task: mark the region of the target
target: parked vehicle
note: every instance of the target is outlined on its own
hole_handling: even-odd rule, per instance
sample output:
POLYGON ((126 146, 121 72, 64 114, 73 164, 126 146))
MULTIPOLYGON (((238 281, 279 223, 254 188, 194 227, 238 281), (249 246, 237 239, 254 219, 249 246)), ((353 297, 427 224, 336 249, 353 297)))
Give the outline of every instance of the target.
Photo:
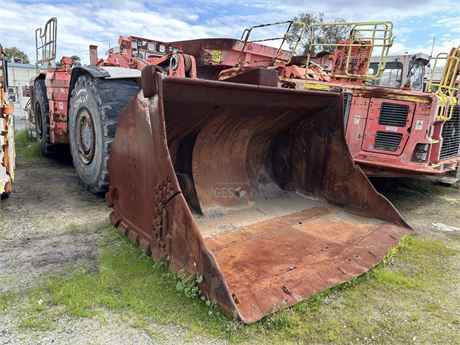
MULTIPOLYGON (((440 54, 436 60, 445 59, 444 69, 441 80, 435 82, 430 78, 427 89, 423 90, 425 66, 429 63, 429 57, 423 54, 387 58, 388 51, 393 41, 390 22, 369 22, 365 23, 338 23, 313 25, 311 30, 307 30, 309 47, 330 48, 315 55, 307 54, 303 70, 295 65, 296 87, 334 91, 340 89, 344 95, 344 122, 348 146, 355 162, 359 164, 368 176, 384 176, 391 177, 425 175, 442 176, 456 171, 460 163, 460 120, 458 96, 459 49, 454 49, 448 54, 440 54), (339 42, 317 42, 313 28, 325 26, 343 26, 350 27, 349 37, 339 42)), ((290 82, 288 77, 286 83, 290 82)))
POLYGON ((43 150, 48 153, 56 144, 69 144, 76 170, 83 184, 94 193, 108 189, 106 199, 112 209, 111 222, 155 259, 167 261, 175 272, 184 269, 188 276, 197 276, 201 293, 218 304, 222 311, 247 323, 255 322, 268 314, 296 303, 322 290, 344 282, 363 273, 380 262, 386 254, 410 229, 389 201, 377 193, 360 169, 354 164, 345 142, 341 92, 281 88, 279 70, 290 63, 296 44, 303 35, 302 23, 285 22, 287 29, 278 48, 248 40, 251 30, 245 32, 242 40, 209 38, 174 42, 165 42, 133 36, 120 36, 118 47, 111 49, 107 57, 99 59, 96 47, 90 47, 91 66, 73 67, 69 58, 63 57, 59 67, 51 66, 56 54, 45 49, 56 45, 55 17, 38 34, 38 50, 43 57, 37 61, 51 63, 48 72, 33 79, 30 118, 36 125, 43 150), (288 34, 294 24, 302 27, 295 39, 288 34), (293 46, 292 51, 281 49, 288 38, 293 46))

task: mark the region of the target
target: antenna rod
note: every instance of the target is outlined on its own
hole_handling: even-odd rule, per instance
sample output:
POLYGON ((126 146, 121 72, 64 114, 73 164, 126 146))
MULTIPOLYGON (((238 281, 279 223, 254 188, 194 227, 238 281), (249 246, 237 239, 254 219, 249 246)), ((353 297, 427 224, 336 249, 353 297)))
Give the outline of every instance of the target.
POLYGON ((432 58, 435 44, 435 38, 436 38, 434 35, 433 40, 432 47, 430 55, 430 60, 432 58))

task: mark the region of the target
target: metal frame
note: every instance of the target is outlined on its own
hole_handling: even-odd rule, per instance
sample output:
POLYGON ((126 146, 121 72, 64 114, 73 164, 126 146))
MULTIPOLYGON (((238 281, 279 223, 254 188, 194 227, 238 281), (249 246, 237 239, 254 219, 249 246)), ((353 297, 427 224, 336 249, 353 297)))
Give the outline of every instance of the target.
POLYGON ((57 18, 53 17, 46 22, 44 28, 37 28, 35 31, 36 53, 36 62, 37 66, 40 64, 48 63, 48 65, 55 61, 56 57, 57 35, 57 18))
POLYGON ((458 78, 458 73, 460 69, 460 45, 456 48, 453 48, 450 53, 440 53, 436 56, 430 75, 427 88, 427 92, 433 92, 440 97, 439 98, 440 105, 437 117, 437 120, 444 121, 450 120, 453 114, 454 105, 458 105, 458 93, 459 87, 454 86, 458 78), (445 60, 445 64, 439 82, 434 82, 433 80, 437 64, 441 60, 445 60))
MULTIPOLYGON (((306 30, 308 47, 322 46, 335 47, 346 47, 348 52, 346 63, 345 75, 333 75, 337 78, 349 78, 365 80, 376 80, 380 79, 383 73, 389 50, 393 43, 393 23, 389 21, 375 21, 371 22, 361 22, 325 23, 311 24, 306 30), (352 58, 352 47, 370 47, 372 52, 374 48, 378 47, 382 48, 379 58, 378 68, 375 74, 369 75, 369 73, 361 74, 348 73, 352 58), (319 28, 330 26, 350 26, 350 33, 346 44, 337 42, 329 43, 322 43, 315 41, 315 30, 319 28)), ((311 56, 309 52, 307 55, 307 67, 309 66, 311 56)), ((366 71, 368 72, 371 60, 368 59, 366 71)))
POLYGON ((282 21, 278 22, 256 25, 245 29, 242 34, 240 39, 243 43, 242 52, 245 52, 245 49, 248 43, 257 43, 271 41, 281 40, 281 43, 279 47, 276 55, 273 59, 271 65, 275 65, 278 61, 287 64, 290 62, 292 57, 297 49, 298 45, 302 38, 305 32, 306 28, 305 23, 297 21, 282 21), (254 29, 262 28, 272 26, 277 26, 280 25, 288 25, 286 30, 283 36, 279 37, 267 38, 256 40, 250 40, 250 35, 254 29), (293 43, 294 43, 291 47, 291 53, 288 59, 281 59, 280 56, 282 49, 282 47, 288 38, 294 38, 293 43), (300 26, 299 32, 294 36, 290 36, 293 26, 300 26))

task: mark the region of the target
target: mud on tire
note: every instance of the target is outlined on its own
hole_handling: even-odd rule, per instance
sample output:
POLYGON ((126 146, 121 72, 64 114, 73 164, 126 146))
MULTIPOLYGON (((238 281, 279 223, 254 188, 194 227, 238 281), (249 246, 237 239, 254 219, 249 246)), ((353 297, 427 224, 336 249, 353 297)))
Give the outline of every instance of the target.
POLYGON ((69 105, 69 121, 68 125, 70 148, 75 168, 82 183, 88 190, 94 193, 106 192, 108 188, 108 162, 111 145, 114 139, 119 115, 128 103, 137 93, 139 88, 134 81, 125 79, 113 79, 109 80, 95 79, 88 75, 84 75, 79 77, 72 92, 69 105))

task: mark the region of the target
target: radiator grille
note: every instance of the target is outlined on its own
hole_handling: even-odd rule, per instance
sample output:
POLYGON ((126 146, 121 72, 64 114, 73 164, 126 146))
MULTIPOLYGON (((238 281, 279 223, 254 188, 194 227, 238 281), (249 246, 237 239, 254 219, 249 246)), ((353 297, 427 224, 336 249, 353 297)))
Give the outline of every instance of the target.
POLYGON ((391 103, 383 102, 380 110, 379 121, 379 125, 387 125, 392 126, 405 127, 408 115, 409 107, 408 105, 403 105, 391 103))
POLYGON ((376 149, 388 151, 393 151, 391 152, 397 151, 403 136, 401 133, 383 132, 378 131, 375 138, 374 147, 376 149))
POLYGON ((345 129, 347 128, 347 124, 348 122, 351 105, 352 96, 348 93, 344 93, 343 95, 344 99, 344 123, 345 129))
POLYGON ((442 133, 443 142, 441 147, 440 158, 441 160, 455 157, 459 154, 460 144, 460 106, 455 104, 453 111, 451 119, 445 122, 443 126, 442 133))

